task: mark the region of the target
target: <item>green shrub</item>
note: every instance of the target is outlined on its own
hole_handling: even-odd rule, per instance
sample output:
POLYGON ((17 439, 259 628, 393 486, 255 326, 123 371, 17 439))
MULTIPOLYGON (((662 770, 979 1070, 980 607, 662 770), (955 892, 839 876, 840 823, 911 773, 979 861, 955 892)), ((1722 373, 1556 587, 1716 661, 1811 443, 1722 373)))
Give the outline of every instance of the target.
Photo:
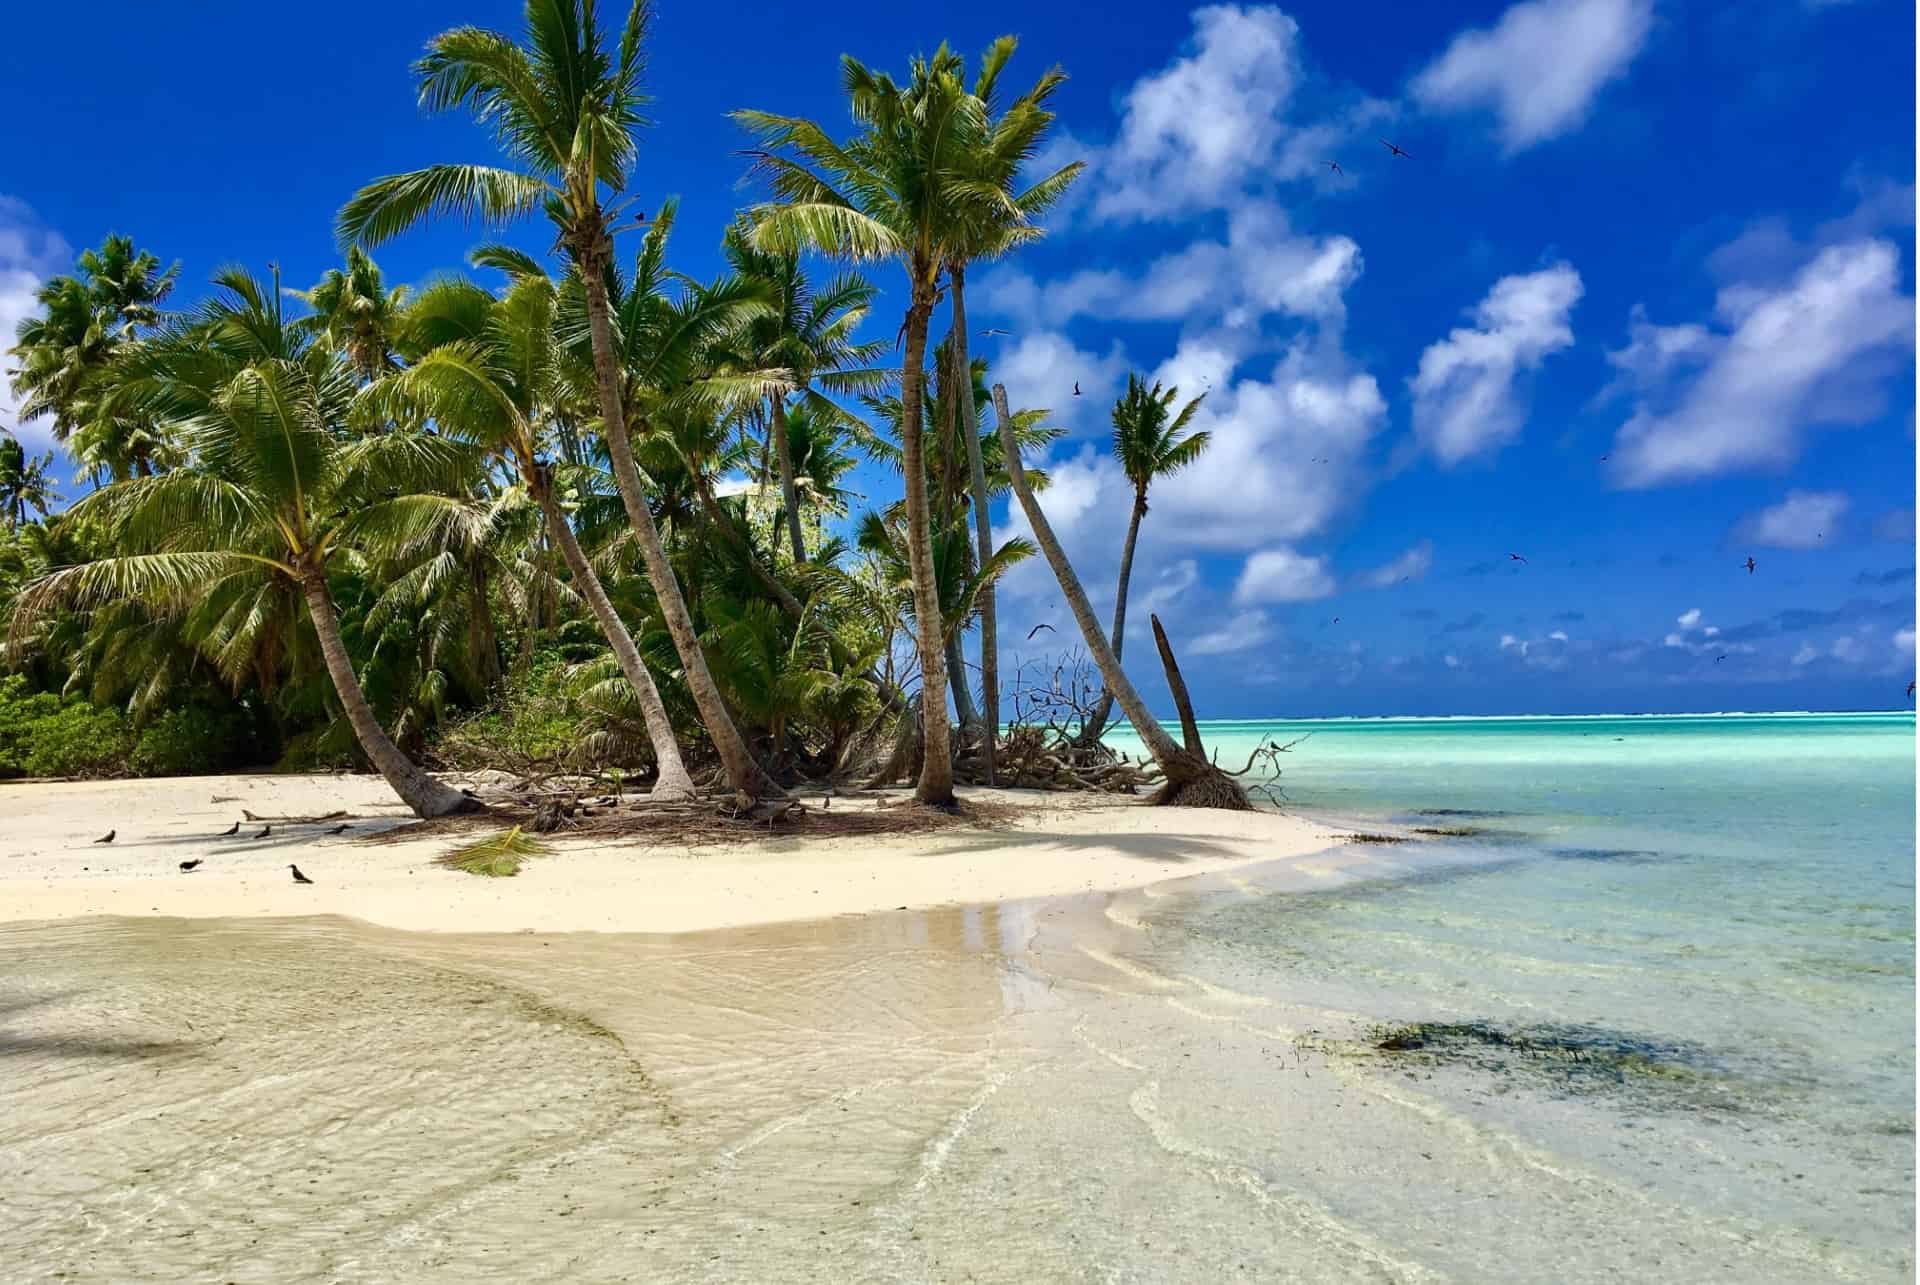
POLYGON ((97 707, 80 698, 28 692, 24 676, 0 677, 0 776, 104 776, 125 772, 134 736, 124 716, 116 710, 97 707))
POLYGON ((216 710, 196 703, 167 711, 140 732, 130 757, 131 770, 142 776, 190 775, 215 773, 251 764, 256 758, 251 723, 242 710, 216 710))

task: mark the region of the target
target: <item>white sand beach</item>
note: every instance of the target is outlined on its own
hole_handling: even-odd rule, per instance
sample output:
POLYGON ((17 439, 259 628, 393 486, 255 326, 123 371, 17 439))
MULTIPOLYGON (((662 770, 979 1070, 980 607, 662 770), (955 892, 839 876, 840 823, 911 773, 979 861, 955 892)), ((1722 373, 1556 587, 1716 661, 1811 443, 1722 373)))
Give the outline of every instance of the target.
MULTIPOLYGON (((1136 798, 967 790, 1006 820, 928 833, 809 838, 803 827, 747 842, 675 844, 646 839, 558 838, 553 858, 533 860, 513 878, 485 878, 434 866, 433 858, 475 837, 439 833, 413 841, 368 838, 412 821, 378 776, 243 776, 0 786, 0 806, 10 818, 0 842, 0 921, 53 920, 95 915, 219 918, 345 915, 390 928, 443 932, 581 931, 671 933, 861 913, 1134 888, 1172 877, 1212 873, 1259 861, 1339 862, 1338 834, 1319 824, 1270 812, 1240 813, 1153 808, 1136 798), (260 817, 322 815, 345 809, 354 829, 336 838, 325 832, 338 822, 275 825, 268 838, 257 838, 265 822, 245 823, 234 837, 218 837, 246 811, 260 817), (287 865, 296 863, 313 884, 295 885, 287 865), (93 843, 110 828, 117 832, 111 845, 93 843), (183 875, 178 863, 196 859, 203 864, 183 875)), ((836 799, 840 811, 873 809, 888 798, 836 799)))

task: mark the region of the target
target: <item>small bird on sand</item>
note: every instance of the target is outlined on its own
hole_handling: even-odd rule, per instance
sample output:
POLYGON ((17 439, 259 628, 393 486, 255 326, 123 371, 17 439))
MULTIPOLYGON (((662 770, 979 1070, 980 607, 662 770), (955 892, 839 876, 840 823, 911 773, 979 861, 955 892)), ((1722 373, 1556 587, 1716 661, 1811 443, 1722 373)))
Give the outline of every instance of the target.
POLYGON ((237 821, 230 827, 221 833, 220 837, 230 837, 236 835, 240 828, 241 823, 237 821))
POLYGON ((91 842, 97 844, 110 844, 114 841, 117 831, 110 829, 105 835, 91 842))
POLYGON ((291 864, 287 867, 292 873, 293 882, 297 884, 311 884, 314 882, 304 875, 297 866, 291 864))
POLYGON ((1406 158, 1411 159, 1411 154, 1390 141, 1382 138, 1378 140, 1390 151, 1391 155, 1397 158, 1406 158))
POLYGON ((828 782, 824 788, 821 803, 822 811, 830 810, 831 801, 836 795, 836 790, 832 783, 828 782))
POLYGON ((1511 561, 1522 563, 1524 564, 1528 562, 1526 558, 1516 553, 1510 553, 1509 557, 1511 561))
POLYGON ((1744 564, 1745 568, 1751 576, 1754 572, 1757 564, 1754 558, 1749 555, 1744 564))
POLYGON ((340 835, 352 827, 346 823, 341 823, 325 832, 329 835, 340 835))
POLYGON ((254 837, 257 839, 263 839, 269 837, 272 831, 272 827, 270 824, 263 827, 259 834, 254 837))
POLYGON ((1046 630, 1052 632, 1057 632, 1053 626, 1044 622, 1034 626, 1027 636, 1028 640, 1032 640, 1037 633, 1042 630, 1046 630))
POLYGON ((202 859, 194 859, 180 862, 179 867, 180 871, 184 873, 190 873, 196 869, 202 863, 202 859))

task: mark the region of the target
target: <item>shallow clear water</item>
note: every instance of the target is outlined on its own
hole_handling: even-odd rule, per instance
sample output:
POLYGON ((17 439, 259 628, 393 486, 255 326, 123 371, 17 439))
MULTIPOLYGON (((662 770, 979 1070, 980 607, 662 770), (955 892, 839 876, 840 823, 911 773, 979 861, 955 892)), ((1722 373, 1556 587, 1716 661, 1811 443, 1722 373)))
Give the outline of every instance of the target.
POLYGON ((1898 714, 1218 723, 1202 727, 1221 762, 1237 766, 1262 738, 1304 739, 1282 759, 1288 808, 1374 828, 1480 831, 1431 839, 1475 863, 1306 896, 1198 899, 1149 921, 1182 968, 1312 1009, 1329 1035, 1362 1045, 1392 1037, 1395 1023, 1463 1026, 1402 1059, 1437 1077, 1441 1099, 1575 1156, 1610 1150, 1630 1128, 1647 1135, 1623 1164, 1651 1188, 1857 1244, 1895 1249, 1913 1237, 1915 719, 1898 714), (1659 1160, 1663 1148, 1692 1155, 1695 1165, 1659 1160))
MULTIPOLYGON (((1286 758, 1291 803, 1360 829, 1485 826, 1491 833, 1374 846, 1122 894, 899 913, 690 936, 406 934, 335 919, 247 922, 134 919, 0 926, 0 1236, 11 1279, 957 1281, 1895 1281, 1913 1279, 1913 724, 1894 718, 1322 724, 1286 758)), ((1235 763, 1268 725, 1206 729, 1235 763)))

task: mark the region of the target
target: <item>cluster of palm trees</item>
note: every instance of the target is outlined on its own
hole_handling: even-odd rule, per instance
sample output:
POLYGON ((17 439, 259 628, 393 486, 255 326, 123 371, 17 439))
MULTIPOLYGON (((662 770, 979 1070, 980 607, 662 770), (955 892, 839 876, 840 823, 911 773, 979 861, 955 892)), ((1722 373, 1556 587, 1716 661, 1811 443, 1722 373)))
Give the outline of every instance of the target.
MULTIPOLYGON (((659 799, 692 795, 696 752, 745 801, 776 794, 797 753, 832 771, 866 726, 918 727, 918 800, 953 805, 955 752, 947 696, 990 784, 999 714, 994 582, 1033 548, 992 539, 989 504, 1011 488, 1038 515, 1018 454, 1052 438, 1042 412, 989 413, 985 366, 967 351, 966 270, 1040 236, 1037 219, 1077 177, 1077 163, 1028 184, 1022 176, 1048 130, 1058 69, 1011 99, 999 87, 1015 41, 991 45, 973 74, 944 46, 901 81, 842 59, 855 133, 838 142, 814 121, 741 111, 769 195, 725 233, 726 275, 695 283, 666 266, 674 205, 642 214, 632 194, 650 8, 639 0, 618 30, 603 29, 593 0, 528 0, 523 38, 463 27, 436 36, 415 68, 423 107, 468 112, 490 128, 504 164, 441 164, 372 181, 339 211, 345 265, 303 292, 229 268, 195 309, 160 311, 178 272, 115 237, 41 292, 45 312, 18 332, 22 417, 45 416, 97 485, 53 525, 86 546, 80 557, 46 551, 9 602, 8 651, 114 656, 149 656, 135 701, 164 699, 168 680, 205 670, 271 699, 291 668, 321 666, 359 749, 416 812, 429 817, 475 806, 404 753, 456 685, 484 694, 501 679, 496 607, 529 639, 567 617, 591 619, 610 661, 601 671, 643 725, 659 799), (537 214, 551 223, 559 266, 497 242, 475 248, 470 263, 504 283, 445 279, 415 293, 387 286, 369 252, 423 222, 451 216, 499 225, 537 214), (823 515, 844 515, 854 450, 898 467, 905 499, 858 524, 857 552, 823 536, 823 515), (852 266, 891 260, 907 274, 902 356, 857 334, 878 293, 852 266), (973 704, 960 639, 968 623, 980 626, 981 701, 973 704), (911 629, 919 717, 892 642, 911 629), (850 265, 822 284, 808 276, 809 253, 850 265), (943 299, 950 317, 928 373, 930 332, 943 299), (621 260, 615 238, 642 232, 630 262, 621 260)), ((1136 487, 1107 676, 1137 728, 1152 721, 1117 671, 1131 553, 1152 479, 1192 461, 1207 438, 1186 432, 1198 399, 1170 418, 1175 393, 1133 383, 1115 411, 1116 450, 1136 487)), ((18 448, 0 452, 0 491, 11 527, 58 501, 18 448)), ((1177 753, 1156 726, 1142 732, 1176 785, 1201 771, 1177 753)), ((1058 571, 1066 564, 1041 515, 1035 532, 1058 571)))

